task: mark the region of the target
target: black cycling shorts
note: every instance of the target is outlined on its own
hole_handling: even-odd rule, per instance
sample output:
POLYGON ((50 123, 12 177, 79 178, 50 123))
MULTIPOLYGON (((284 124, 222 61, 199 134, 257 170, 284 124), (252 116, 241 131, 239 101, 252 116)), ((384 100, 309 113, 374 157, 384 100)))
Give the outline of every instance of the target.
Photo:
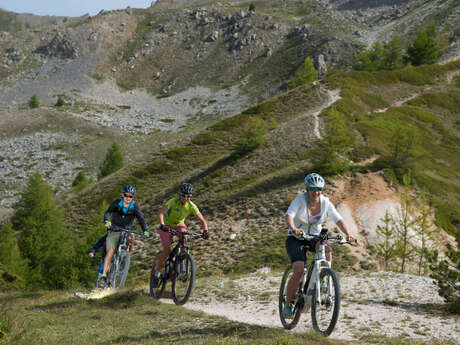
POLYGON ((286 247, 287 253, 292 263, 296 261, 301 261, 306 262, 306 251, 315 252, 316 243, 320 240, 316 238, 308 240, 300 240, 292 236, 288 236, 286 240, 286 247))

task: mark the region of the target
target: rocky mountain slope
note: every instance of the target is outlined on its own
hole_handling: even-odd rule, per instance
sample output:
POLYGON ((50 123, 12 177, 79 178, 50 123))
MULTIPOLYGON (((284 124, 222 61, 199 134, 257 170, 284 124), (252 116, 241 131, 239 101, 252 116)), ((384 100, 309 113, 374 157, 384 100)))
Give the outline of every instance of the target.
POLYGON ((457 56, 459 51, 459 5, 454 1, 327 1, 323 0, 293 1, 253 1, 253 11, 245 1, 165 1, 157 2, 147 9, 102 10, 97 16, 69 17, 44 17, 0 11, 0 102, 2 177, 0 188, 6 197, 0 206, 7 212, 29 173, 38 168, 55 183, 58 190, 68 190, 72 179, 81 168, 94 177, 106 151, 114 140, 121 145, 128 163, 142 158, 178 137, 184 137, 222 118, 236 114, 244 108, 285 91, 287 81, 306 56, 310 56, 321 75, 332 69, 349 67, 356 52, 378 40, 387 40, 396 32, 405 39, 413 37, 416 31, 428 22, 435 21, 444 45, 443 60, 457 56), (42 106, 37 110, 28 110, 26 104, 33 94, 37 94, 42 106), (62 108, 53 107, 59 94, 67 101, 62 108), (38 162, 48 159, 46 169, 38 162))

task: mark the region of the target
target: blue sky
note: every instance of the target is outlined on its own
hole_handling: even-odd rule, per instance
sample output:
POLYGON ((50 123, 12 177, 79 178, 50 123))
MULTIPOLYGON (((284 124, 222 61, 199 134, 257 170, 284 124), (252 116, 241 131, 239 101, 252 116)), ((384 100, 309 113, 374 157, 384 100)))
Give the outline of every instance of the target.
POLYGON ((101 9, 108 10, 125 8, 129 6, 133 8, 146 8, 150 6, 153 0, 0 0, 0 8, 17 13, 30 13, 38 15, 50 15, 76 17, 81 16, 87 13, 91 15, 96 15, 101 9))

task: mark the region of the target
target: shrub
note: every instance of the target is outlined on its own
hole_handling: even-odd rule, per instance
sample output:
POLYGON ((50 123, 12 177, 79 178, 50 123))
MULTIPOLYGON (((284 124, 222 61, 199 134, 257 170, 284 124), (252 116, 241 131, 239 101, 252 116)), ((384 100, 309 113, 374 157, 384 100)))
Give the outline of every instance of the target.
POLYGON ((153 162, 149 164, 145 167, 150 173, 164 173, 174 168, 167 160, 163 159, 158 159, 153 162))
POLYGON ((178 161, 185 157, 193 152, 193 148, 191 147, 181 147, 183 148, 178 148, 171 150, 165 154, 170 159, 174 161, 178 161))
POLYGON ((61 95, 59 95, 57 101, 55 105, 56 107, 60 107, 64 105, 65 103, 61 95))
POLYGON ((39 108, 40 106, 40 104, 38 98, 36 94, 35 94, 30 98, 29 103, 29 107, 32 108, 39 108))
POLYGON ((315 81, 317 78, 317 72, 313 65, 311 58, 307 57, 304 61, 302 65, 297 69, 293 77, 292 76, 288 85, 289 89, 292 89, 305 84, 315 81))
POLYGON ((264 135, 267 131, 267 128, 265 124, 259 117, 253 117, 248 120, 246 124, 243 132, 240 139, 236 145, 234 151, 237 156, 242 156, 249 153, 253 151, 259 147, 264 143, 265 139, 264 135))
POLYGON ((92 183, 91 179, 88 179, 85 172, 84 171, 80 171, 75 178, 72 183, 72 187, 74 187, 77 191, 81 190, 90 184, 91 181, 92 183))
POLYGON ((201 133, 194 137, 191 142, 194 144, 199 145, 206 145, 210 144, 214 141, 215 137, 212 133, 208 132, 204 132, 206 133, 201 133))
POLYGON ((111 148, 107 151, 105 159, 100 169, 99 178, 102 178, 111 174, 117 171, 123 167, 123 156, 118 145, 114 143, 111 148))

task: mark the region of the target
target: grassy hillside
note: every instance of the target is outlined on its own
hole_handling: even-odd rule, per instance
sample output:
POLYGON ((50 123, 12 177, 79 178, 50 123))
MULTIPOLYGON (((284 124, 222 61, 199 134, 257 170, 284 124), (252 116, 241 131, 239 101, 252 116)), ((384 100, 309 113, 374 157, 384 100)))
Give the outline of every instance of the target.
MULTIPOLYGON (((323 155, 345 174, 356 171, 384 170, 388 178, 398 183, 398 171, 392 164, 391 152, 395 134, 400 129, 410 129, 414 139, 408 163, 414 178, 412 188, 427 189, 435 211, 437 224, 454 235, 459 234, 456 225, 459 219, 459 176, 458 103, 460 61, 445 65, 411 67, 400 71, 371 73, 359 72, 331 75, 317 85, 307 85, 248 109, 240 114, 217 123, 178 147, 152 156, 150 160, 128 167, 90 187, 65 202, 68 220, 77 230, 85 228, 93 210, 104 201, 109 202, 119 195, 120 186, 127 183, 135 184, 139 191, 138 199, 152 228, 157 227, 156 214, 164 201, 175 194, 180 181, 190 180, 196 188, 194 199, 210 223, 213 240, 197 242, 193 250, 199 264, 201 274, 211 274, 217 271, 252 271, 267 263, 274 267, 282 267, 286 262, 283 239, 285 228, 283 215, 291 195, 302 188, 301 182, 305 172, 315 169, 327 174, 331 166, 320 165, 323 155), (313 134, 314 118, 313 113, 326 103, 328 96, 327 89, 340 89, 342 98, 331 107, 322 110, 319 122, 325 136, 320 140, 313 134), (253 151, 241 151, 241 145, 247 144, 248 128, 257 128, 265 141, 253 151), (375 162, 364 167, 352 165, 370 156, 379 157, 375 162), (237 240, 229 243, 226 239, 232 233, 237 233, 237 240), (336 153, 324 149, 339 146, 336 153), (341 152, 344 143, 350 147, 341 152)), ((160 243, 156 237, 144 247, 137 269, 142 280, 160 243)), ((348 267, 357 260, 344 251, 339 262, 348 267)), ((192 227, 197 224, 190 220, 192 227)))

